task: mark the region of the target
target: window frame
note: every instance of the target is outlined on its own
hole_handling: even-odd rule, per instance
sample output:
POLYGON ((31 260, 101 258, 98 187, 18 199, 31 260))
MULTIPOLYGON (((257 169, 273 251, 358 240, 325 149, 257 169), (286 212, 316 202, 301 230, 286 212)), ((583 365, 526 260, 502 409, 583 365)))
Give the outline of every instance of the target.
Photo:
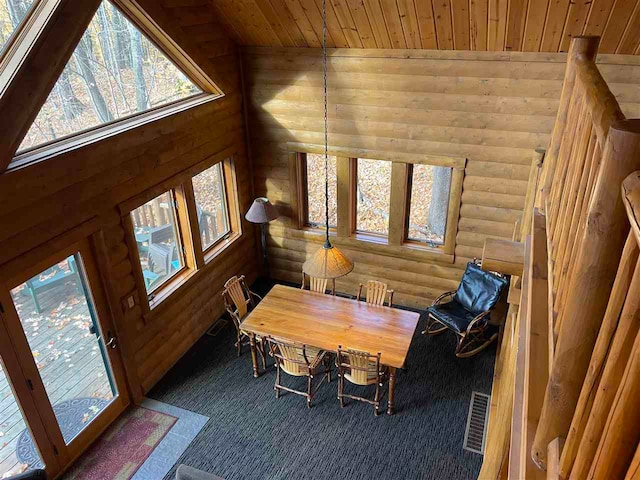
MULTIPOLYGON (((329 147, 329 154, 337 156, 337 173, 338 189, 337 193, 338 225, 331 233, 335 244, 362 251, 391 256, 398 256, 419 261, 434 260, 453 263, 455 259, 455 250, 466 162, 466 158, 451 156, 398 153, 340 147, 329 147), (452 172, 447 211, 444 245, 432 245, 426 242, 408 239, 408 225, 410 210, 412 164, 424 164, 451 168, 452 172), (357 158, 388 161, 392 162, 391 181, 389 231, 388 235, 356 231, 357 199, 357 158), (399 216, 390 212, 400 212, 399 216)), ((289 142, 287 146, 289 154, 290 181, 293 187, 291 191, 291 228, 303 231, 303 238, 319 236, 321 230, 312 228, 306 225, 306 178, 302 163, 305 153, 324 153, 324 146, 289 142)))
MULTIPOLYGON (((216 84, 182 48, 145 12, 140 8, 134 0, 101 0, 108 1, 130 21, 157 48, 163 53, 172 64, 186 75, 202 92, 162 105, 73 133, 20 152, 12 151, 12 158, 6 170, 9 171, 25 167, 82 147, 186 110, 224 97, 224 93, 216 84)), ((0 59, 0 87, 8 85, 41 32, 54 17, 58 6, 63 0, 35 0, 34 4, 11 40, 0 59)), ((95 11, 85 29, 86 30, 95 15, 95 11)))
POLYGON ((242 231, 234 157, 236 152, 230 148, 176 174, 172 177, 121 203, 119 209, 135 283, 145 322, 164 308, 166 304, 165 300, 188 287, 220 254, 241 237, 242 231), (175 202, 176 224, 183 250, 184 266, 155 291, 147 293, 137 247, 131 213, 137 208, 169 190, 173 192, 175 202), (192 178, 217 164, 221 164, 223 176, 227 212, 229 219, 229 232, 203 251, 200 237, 196 203, 192 178))

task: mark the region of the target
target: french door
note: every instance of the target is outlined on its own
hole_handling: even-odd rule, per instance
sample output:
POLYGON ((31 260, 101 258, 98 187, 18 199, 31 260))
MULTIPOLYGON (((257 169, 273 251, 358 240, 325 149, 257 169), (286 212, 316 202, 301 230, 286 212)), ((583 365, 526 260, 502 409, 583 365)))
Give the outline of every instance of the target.
POLYGON ((2 308, 0 327, 0 357, 3 363, 0 378, 0 479, 4 474, 44 467, 51 476, 55 476, 86 449, 89 444, 125 409, 129 402, 117 340, 91 243, 86 239, 50 255, 34 255, 31 263, 23 261, 1 272, 0 301, 2 308))

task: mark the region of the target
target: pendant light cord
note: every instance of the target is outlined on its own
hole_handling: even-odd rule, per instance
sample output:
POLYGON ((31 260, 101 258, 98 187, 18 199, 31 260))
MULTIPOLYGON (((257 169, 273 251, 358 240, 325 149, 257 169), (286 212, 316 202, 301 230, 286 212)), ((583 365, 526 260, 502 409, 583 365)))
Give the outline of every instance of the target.
POLYGON ((331 245, 329 237, 329 203, 328 199, 329 195, 329 172, 328 149, 328 103, 327 70, 327 49, 326 45, 327 41, 326 0, 323 0, 322 5, 322 12, 323 26, 322 31, 323 35, 322 44, 323 83, 324 103, 324 145, 325 167, 325 229, 326 231, 325 248, 331 248, 331 245))

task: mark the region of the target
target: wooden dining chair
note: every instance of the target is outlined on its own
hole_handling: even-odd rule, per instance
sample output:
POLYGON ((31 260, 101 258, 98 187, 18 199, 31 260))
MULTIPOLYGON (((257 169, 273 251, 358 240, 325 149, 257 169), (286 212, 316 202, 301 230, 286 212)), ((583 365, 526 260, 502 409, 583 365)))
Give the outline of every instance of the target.
MULTIPOLYGON (((366 295, 365 300, 367 304, 383 306, 386 298, 388 294, 388 306, 391 308, 394 291, 389 289, 386 283, 373 280, 369 280, 366 285, 366 295)), ((360 283, 357 298, 358 302, 362 300, 362 292, 365 285, 360 283)))
MULTIPOLYGON (((257 301, 263 300, 260 296, 251 291, 246 284, 245 275, 231 277, 224 285, 222 295, 224 300, 225 308, 232 320, 236 329, 237 337, 235 345, 237 349, 237 357, 241 355, 243 345, 248 345, 250 341, 248 334, 241 329, 241 323, 249 312, 255 307, 257 301)), ((257 336, 256 341, 258 350, 262 358, 264 368, 266 369, 266 340, 257 336)))
MULTIPOLYGON (((301 288, 306 290, 307 280, 308 277, 309 281, 309 290, 314 292, 323 293, 327 293, 327 288, 329 281, 329 279, 318 278, 309 276, 303 272, 302 277, 302 284, 301 288)), ((336 294, 336 290, 335 279, 331 279, 331 288, 329 292, 332 296, 336 294)))
POLYGON ((343 350, 342 346, 338 346, 336 360, 336 366, 338 370, 338 398, 341 407, 344 407, 344 398, 348 398, 359 401, 368 403, 374 406, 374 413, 376 416, 380 414, 380 404, 385 393, 382 389, 388 382, 388 369, 380 363, 381 354, 371 355, 370 353, 351 349, 343 350), (348 394, 344 393, 344 388, 345 380, 355 385, 364 386, 375 385, 375 394, 373 399, 348 394))
POLYGON ((307 401, 307 407, 310 408, 314 396, 326 378, 331 383, 331 361, 328 352, 313 347, 268 337, 269 353, 275 359, 276 369, 276 378, 274 388, 278 399, 282 390, 306 397, 307 401), (307 391, 301 391, 282 385, 281 376, 282 372, 295 377, 307 377, 307 391), (313 378, 322 374, 322 380, 313 388, 313 378))

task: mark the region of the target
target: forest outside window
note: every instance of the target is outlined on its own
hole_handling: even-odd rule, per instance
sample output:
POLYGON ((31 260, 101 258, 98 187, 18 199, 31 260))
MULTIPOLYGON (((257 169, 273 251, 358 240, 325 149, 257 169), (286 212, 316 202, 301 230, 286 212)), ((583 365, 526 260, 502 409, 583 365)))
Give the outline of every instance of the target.
POLYGON ((0 0, 0 57, 4 54, 5 50, 29 13, 35 2, 34 0, 0 0))
POLYGON ((356 172, 357 181, 356 190, 356 232, 374 234, 384 236, 389 234, 389 212, 391 188, 391 162, 387 161, 358 158, 356 172))
POLYGON ((199 233, 202 245, 202 250, 206 251, 228 235, 230 231, 229 215, 227 205, 224 177, 222 163, 218 163, 193 177, 192 181, 198 218, 199 233))
MULTIPOLYGON (((303 156, 302 166, 304 170, 305 186, 306 212, 304 224, 313 228, 319 228, 325 225, 325 159, 323 154, 313 153, 302 154, 303 156)), ((329 224, 330 228, 337 228, 337 161, 336 156, 330 155, 328 164, 329 194, 328 198, 329 204, 329 224)))
POLYGON ((412 241, 423 242, 432 246, 443 245, 445 241, 450 192, 451 188, 452 168, 421 164, 411 165, 410 174, 410 191, 409 214, 406 239, 412 241))
POLYGON ((54 141, 148 111, 167 106, 203 93, 202 89, 193 82, 117 8, 107 0, 103 0, 87 29, 38 115, 18 149, 19 154, 54 141))
POLYGON ((131 215, 140 264, 146 290, 151 299, 154 293, 184 268, 185 264, 184 252, 179 231, 173 191, 168 191, 132 211, 131 215))

